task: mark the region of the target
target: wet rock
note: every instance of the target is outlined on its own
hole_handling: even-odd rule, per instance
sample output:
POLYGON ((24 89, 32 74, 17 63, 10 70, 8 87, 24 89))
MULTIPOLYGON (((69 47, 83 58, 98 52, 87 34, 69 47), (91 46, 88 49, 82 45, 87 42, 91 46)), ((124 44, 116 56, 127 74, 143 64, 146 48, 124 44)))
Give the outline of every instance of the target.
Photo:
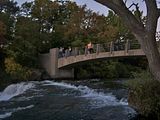
POLYGON ((46 72, 43 70, 38 69, 34 69, 34 71, 33 69, 30 77, 29 80, 33 81, 38 80, 38 81, 41 80, 49 79, 50 77, 47 72, 46 72))

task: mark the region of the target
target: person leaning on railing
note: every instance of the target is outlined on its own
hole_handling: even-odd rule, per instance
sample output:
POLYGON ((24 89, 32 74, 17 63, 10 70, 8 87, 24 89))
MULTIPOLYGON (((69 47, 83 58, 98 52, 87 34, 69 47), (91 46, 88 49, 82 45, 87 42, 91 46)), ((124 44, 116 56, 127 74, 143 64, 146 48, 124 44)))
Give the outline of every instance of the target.
POLYGON ((89 54, 93 53, 93 45, 90 41, 87 45, 87 49, 89 54))

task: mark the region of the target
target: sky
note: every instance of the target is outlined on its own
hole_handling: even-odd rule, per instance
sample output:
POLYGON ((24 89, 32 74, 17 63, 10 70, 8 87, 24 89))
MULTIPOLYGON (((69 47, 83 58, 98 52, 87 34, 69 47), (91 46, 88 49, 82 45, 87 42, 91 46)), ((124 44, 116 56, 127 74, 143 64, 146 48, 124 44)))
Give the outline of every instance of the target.
MULTIPOLYGON (((88 8, 96 12, 99 12, 101 14, 107 15, 108 8, 98 3, 93 0, 71 0, 74 1, 79 5, 83 5, 86 4, 88 8)), ((31 0, 14 0, 16 1, 20 4, 24 3, 26 1, 33 1, 31 0)), ((142 9, 145 7, 143 3, 144 2, 140 2, 140 5, 142 9)), ((128 0, 128 5, 130 5, 132 1, 133 0, 128 0)), ((140 1, 138 0, 134 0, 134 2, 136 1, 140 1)))
MULTIPOLYGON (((78 5, 82 5, 86 4, 87 5, 87 9, 88 8, 94 11, 95 12, 99 12, 97 13, 101 14, 107 15, 108 12, 106 11, 110 10, 106 7, 98 3, 93 0, 72 0, 75 1, 78 5)), ((146 13, 146 8, 144 2, 139 2, 139 0, 134 0, 135 3, 139 3, 140 9, 144 11, 144 16, 146 13)), ((26 1, 33 1, 31 0, 14 0, 16 1, 20 4, 24 3, 26 1)), ((160 17, 159 20, 157 27, 157 31, 160 31, 160 17)), ((128 1, 127 5, 130 6, 131 5, 133 0, 128 0, 128 1)))
MULTIPOLYGON (((88 8, 96 12, 99 12, 101 14, 107 15, 108 8, 107 8, 104 6, 98 3, 93 0, 72 0, 75 1, 78 5, 82 5, 86 4, 88 8)), ((14 0, 16 1, 20 4, 24 3, 26 1, 33 1, 31 0, 14 0)))

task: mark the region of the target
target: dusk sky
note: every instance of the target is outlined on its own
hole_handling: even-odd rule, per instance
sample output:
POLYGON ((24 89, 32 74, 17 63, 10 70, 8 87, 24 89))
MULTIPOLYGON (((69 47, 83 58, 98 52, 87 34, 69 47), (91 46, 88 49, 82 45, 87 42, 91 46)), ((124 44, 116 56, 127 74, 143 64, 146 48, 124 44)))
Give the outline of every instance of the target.
MULTIPOLYGON (((105 14, 106 16, 108 9, 106 7, 100 4, 99 4, 93 0, 74 0, 78 5, 82 5, 86 4, 88 8, 94 10, 95 12, 99 12, 101 14, 105 14)), ((33 1, 31 0, 14 0, 16 1, 20 4, 24 3, 26 1, 33 1)))
MULTIPOLYGON (((82 5, 86 4, 88 8, 96 12, 99 12, 101 14, 107 15, 108 8, 98 3, 93 0, 74 0, 78 5, 82 5)), ((146 14, 145 8, 146 10, 144 2, 138 2, 141 9, 142 10, 144 11, 144 14, 146 14)), ((33 1, 31 0, 14 0, 16 1, 20 4, 24 3, 26 1, 33 1)), ((157 27, 159 32, 160 30, 160 21, 159 19, 159 23, 157 27)), ((129 0, 128 5, 130 5, 133 0, 129 0)), ((134 2, 138 1, 140 0, 134 0, 134 2)))

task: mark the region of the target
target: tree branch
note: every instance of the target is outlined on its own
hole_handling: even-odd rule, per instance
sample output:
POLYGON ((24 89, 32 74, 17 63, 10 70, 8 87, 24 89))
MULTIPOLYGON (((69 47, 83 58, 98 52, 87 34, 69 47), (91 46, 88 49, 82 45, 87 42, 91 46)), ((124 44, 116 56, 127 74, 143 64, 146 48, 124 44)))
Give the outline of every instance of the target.
POLYGON ((129 9, 133 6, 138 7, 138 2, 137 4, 133 3, 127 8, 129 9))
POLYGON ((127 0, 124 1, 125 5, 127 4, 127 0))
POLYGON ((94 1, 98 2, 111 9, 117 14, 121 17, 122 21, 125 22, 125 23, 130 30, 132 30, 135 35, 138 35, 140 33, 145 34, 144 27, 143 23, 137 20, 136 18, 129 9, 128 9, 123 1, 124 0, 96 0, 94 1))
POLYGON ((160 17, 160 9, 158 9, 158 17, 160 17))

